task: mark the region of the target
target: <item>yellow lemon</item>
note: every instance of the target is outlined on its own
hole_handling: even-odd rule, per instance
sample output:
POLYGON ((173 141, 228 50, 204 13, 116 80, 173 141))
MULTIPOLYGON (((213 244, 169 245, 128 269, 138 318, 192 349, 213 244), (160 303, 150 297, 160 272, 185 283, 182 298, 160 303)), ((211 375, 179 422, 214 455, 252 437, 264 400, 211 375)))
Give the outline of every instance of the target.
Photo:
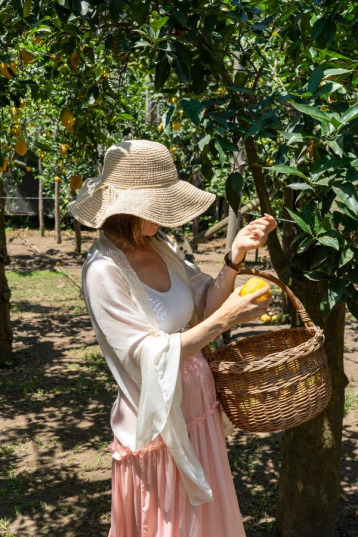
POLYGON ((163 131, 163 123, 160 123, 157 128, 158 133, 164 132, 163 131))
POLYGON ((68 129, 69 129, 74 126, 75 119, 74 117, 70 112, 66 111, 62 114, 61 119, 61 121, 64 126, 68 129))
POLYGON ((56 182, 61 182, 61 177, 57 176, 56 175, 54 179, 55 181, 56 182))
POLYGON ((0 65, 0 74, 5 77, 11 80, 12 76, 8 70, 8 69, 4 62, 1 62, 0 65))
POLYGON ((255 302, 263 301, 271 296, 270 284, 262 278, 254 276, 248 279, 240 290, 239 295, 243 296, 247 295, 264 288, 269 286, 269 290, 262 296, 258 298, 255 302))
POLYGON ((170 152, 173 154, 174 154, 176 153, 178 148, 175 146, 174 146, 170 148, 170 152))
POLYGON ((70 146, 67 144, 61 144, 60 148, 60 152, 62 155, 66 155, 68 150, 70 150, 70 146))
POLYGON ((276 315, 273 315, 271 320, 273 321, 271 322, 279 322, 281 319, 281 315, 277 314, 275 314, 276 315))
POLYGON ((268 323, 272 320, 271 316, 267 314, 263 314, 261 317, 261 319, 264 323, 268 323))
POLYGON ((4 165, 0 166, 0 173, 1 173, 7 170, 8 166, 9 163, 7 158, 5 158, 3 162, 3 164, 4 165))
POLYGON ((15 76, 16 74, 17 76, 17 68, 15 63, 13 62, 12 61, 9 65, 9 67, 15 76))
POLYGON ((30 167, 26 167, 26 171, 31 172, 32 170, 32 168, 30 167))
POLYGON ((22 110, 20 108, 12 107, 10 110, 12 117, 16 120, 17 120, 21 117, 22 113, 22 110))
POLYGON ((17 138, 21 138, 22 134, 21 126, 17 124, 15 124, 11 129, 11 134, 17 138))
POLYGON ((75 174, 71 176, 70 181, 70 185, 72 190, 76 190, 82 187, 82 178, 80 175, 76 174, 75 174))
POLYGON ((24 50, 21 50, 21 57, 23 61, 25 64, 29 64, 29 63, 33 62, 36 57, 32 54, 26 50, 22 49, 24 50))
POLYGON ((173 122, 172 125, 173 130, 177 130, 176 131, 180 130, 181 126, 181 122, 177 121, 175 122, 173 122))
POLYGON ((27 153, 28 147, 24 139, 20 138, 21 139, 18 139, 15 145, 15 151, 18 155, 23 156, 27 153))

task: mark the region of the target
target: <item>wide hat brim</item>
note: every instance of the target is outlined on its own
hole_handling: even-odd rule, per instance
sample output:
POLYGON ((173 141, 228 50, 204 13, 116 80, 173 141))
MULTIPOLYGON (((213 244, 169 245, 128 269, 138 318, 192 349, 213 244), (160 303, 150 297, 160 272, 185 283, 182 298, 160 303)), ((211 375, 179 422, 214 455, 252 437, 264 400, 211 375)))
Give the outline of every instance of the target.
POLYGON ((116 188, 109 184, 103 182, 103 178, 90 178, 85 181, 76 200, 69 204, 68 208, 73 216, 84 225, 94 228, 100 228, 106 219, 115 214, 130 214, 158 224, 164 227, 173 227, 180 226, 190 221, 206 211, 216 198, 215 194, 200 189, 184 181, 177 181, 173 184, 167 186, 152 188, 124 189, 116 188))

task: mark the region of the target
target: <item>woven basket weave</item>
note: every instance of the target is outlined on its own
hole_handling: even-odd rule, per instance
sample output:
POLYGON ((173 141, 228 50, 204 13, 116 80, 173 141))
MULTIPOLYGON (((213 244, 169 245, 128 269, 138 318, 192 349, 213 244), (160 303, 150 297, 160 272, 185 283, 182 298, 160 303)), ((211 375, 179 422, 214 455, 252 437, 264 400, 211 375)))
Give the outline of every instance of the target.
POLYGON ((331 393, 331 381, 324 349, 324 336, 322 330, 313 323, 302 304, 288 287, 279 280, 268 273, 244 269, 239 273, 259 276, 276 284, 288 295, 304 324, 302 328, 286 329, 234 341, 224 347, 213 352, 207 347, 202 351, 208 360, 215 379, 217 394, 223 409, 233 425, 241 429, 254 432, 270 432, 291 428, 311 419, 320 413, 328 403, 331 393))

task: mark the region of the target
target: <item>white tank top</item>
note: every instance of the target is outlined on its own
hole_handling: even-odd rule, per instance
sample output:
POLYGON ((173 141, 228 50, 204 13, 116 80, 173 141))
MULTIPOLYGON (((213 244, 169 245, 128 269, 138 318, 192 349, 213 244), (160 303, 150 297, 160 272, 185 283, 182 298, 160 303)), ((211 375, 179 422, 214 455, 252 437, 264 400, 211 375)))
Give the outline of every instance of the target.
POLYGON ((170 289, 166 292, 160 292, 150 287, 142 282, 145 290, 155 311, 162 331, 169 334, 178 332, 185 328, 192 317, 194 310, 194 302, 191 288, 174 272, 168 268, 171 284, 170 289))

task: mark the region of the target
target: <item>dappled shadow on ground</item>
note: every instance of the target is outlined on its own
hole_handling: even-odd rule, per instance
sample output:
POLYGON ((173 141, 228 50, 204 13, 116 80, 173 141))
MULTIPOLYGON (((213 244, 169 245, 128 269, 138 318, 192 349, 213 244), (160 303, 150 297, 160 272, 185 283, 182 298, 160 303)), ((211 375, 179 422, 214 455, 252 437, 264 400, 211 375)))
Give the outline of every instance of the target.
MULTIPOLYGON (((234 435, 228 438, 228 452, 241 511, 244 519, 247 537, 276 537, 275 520, 275 511, 278 483, 282 454, 284 432, 268 434, 255 434, 237 430, 234 435)), ((339 520, 338 537, 358 537, 358 502, 356 485, 358 481, 358 429, 350 424, 344 424, 343 432, 341 484, 341 490, 339 508, 339 520)))
POLYGON ((1 518, 5 520, 9 534, 24 537, 36 536, 67 537, 102 537, 108 536, 110 504, 110 474, 111 456, 107 448, 113 437, 109 422, 110 409, 116 397, 117 388, 97 347, 89 319, 83 308, 79 313, 74 313, 76 307, 80 309, 77 289, 73 286, 73 303, 65 295, 53 305, 30 303, 25 300, 14 300, 15 319, 13 323, 14 335, 14 368, 0 371, 0 407, 2 422, 0 437, 1 518))

